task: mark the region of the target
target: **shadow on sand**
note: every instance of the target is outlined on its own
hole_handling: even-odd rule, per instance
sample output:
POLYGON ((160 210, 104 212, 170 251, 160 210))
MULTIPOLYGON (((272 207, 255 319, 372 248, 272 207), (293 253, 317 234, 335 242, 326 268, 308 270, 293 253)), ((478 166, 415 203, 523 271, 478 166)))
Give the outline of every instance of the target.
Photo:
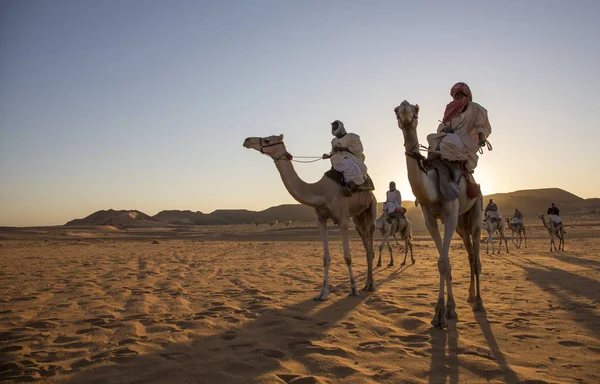
MULTIPOLYGON (((234 327, 220 333, 195 339, 188 343, 166 344, 163 350, 140 356, 111 357, 111 365, 103 365, 77 374, 69 381, 75 383, 162 383, 167 382, 188 383, 240 383, 273 382, 272 373, 284 382, 320 383, 317 377, 292 374, 285 367, 302 365, 315 374, 332 375, 341 380, 357 371, 351 366, 356 363, 353 359, 351 364, 323 367, 309 355, 315 353, 352 359, 352 353, 329 343, 326 332, 334 327, 353 327, 349 321, 340 322, 366 298, 370 293, 361 292, 362 297, 345 297, 338 299, 334 296, 328 302, 319 302, 309 299, 288 307, 264 310, 254 319, 239 327, 234 327), (226 355, 228 361, 223 361, 226 355)), ((386 278, 378 282, 379 287, 399 276, 407 267, 402 267, 394 271, 386 278)), ((348 283, 332 288, 342 294, 348 287, 348 283)), ((92 361, 88 363, 109 363, 109 361, 92 361)), ((388 268, 376 270, 377 275, 388 268)))

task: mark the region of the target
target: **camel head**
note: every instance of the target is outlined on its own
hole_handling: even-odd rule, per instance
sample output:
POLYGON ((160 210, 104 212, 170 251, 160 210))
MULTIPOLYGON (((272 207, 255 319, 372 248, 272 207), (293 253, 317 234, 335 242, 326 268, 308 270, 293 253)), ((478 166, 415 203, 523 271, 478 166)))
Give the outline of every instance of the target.
POLYGON ((394 109, 395 114, 397 119, 399 128, 403 130, 410 128, 416 129, 418 122, 418 118, 419 106, 410 104, 408 101, 404 100, 399 106, 394 109))
POLYGON ((286 148, 283 141, 284 135, 283 134, 279 135, 275 135, 266 137, 250 137, 246 138, 243 144, 244 147, 250 149, 254 149, 260 152, 269 156, 274 159, 277 159, 284 156, 287 152, 286 148))

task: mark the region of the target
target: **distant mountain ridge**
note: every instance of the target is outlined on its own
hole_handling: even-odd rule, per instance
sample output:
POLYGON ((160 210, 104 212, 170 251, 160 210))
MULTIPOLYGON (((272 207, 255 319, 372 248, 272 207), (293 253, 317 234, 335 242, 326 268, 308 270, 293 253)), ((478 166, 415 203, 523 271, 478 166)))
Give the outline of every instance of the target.
MULTIPOLYGON (((293 221, 306 222, 315 220, 314 209, 300 204, 285 204, 260 211, 240 210, 216 210, 209 214, 187 210, 163 210, 152 217, 137 210, 104 210, 98 211, 82 219, 69 220, 65 225, 70 226, 107 225, 118 227, 153 227, 171 225, 208 225, 266 223, 276 220, 280 222, 293 221)), ((503 215, 510 216, 516 207, 526 216, 532 216, 545 212, 553 201, 560 209, 562 215, 568 215, 586 213, 593 211, 600 212, 600 198, 584 199, 564 190, 557 188, 523 190, 506 193, 500 193, 484 196, 484 206, 490 198, 494 199, 503 215)), ((412 201, 404 201, 402 205, 408 209, 407 215, 414 223, 423 221, 420 208, 416 207, 412 201)), ((378 202, 378 213, 382 210, 382 202, 378 202)))

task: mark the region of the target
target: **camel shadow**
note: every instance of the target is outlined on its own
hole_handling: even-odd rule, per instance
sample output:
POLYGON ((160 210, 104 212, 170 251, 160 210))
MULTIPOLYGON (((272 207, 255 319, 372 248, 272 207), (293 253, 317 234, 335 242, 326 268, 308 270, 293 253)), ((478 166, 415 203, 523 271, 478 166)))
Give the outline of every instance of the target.
MULTIPOLYGON (((593 279, 547 265, 543 265, 522 256, 521 261, 528 261, 532 266, 522 265, 509 260, 508 261, 526 271, 528 280, 529 279, 545 291, 556 297, 560 302, 560 306, 571 313, 574 320, 582 325, 600 337, 600 323, 595 312, 595 306, 577 302, 572 297, 582 296, 594 302, 600 300, 600 284, 597 280, 593 279)), ((553 310, 552 306, 549 310, 553 310)))
MULTIPOLYGON (((112 383, 133 382, 156 383, 169 382, 220 383, 253 383, 262 380, 268 382, 276 381, 319 382, 316 377, 299 374, 290 374, 283 361, 294 360, 314 374, 327 374, 314 359, 315 354, 331 357, 352 359, 352 352, 331 344, 330 338, 326 333, 336 327, 351 333, 357 326, 348 314, 370 296, 370 292, 361 292, 362 297, 348 296, 339 298, 335 293, 343 295, 347 287, 346 283, 332 289, 332 298, 325 303, 309 299, 283 308, 263 310, 258 316, 241 326, 232 328, 183 343, 165 343, 163 349, 135 357, 124 353, 117 356, 110 351, 94 355, 79 368, 88 367, 87 371, 76 374, 69 382, 76 383, 112 383), (90 367, 98 363, 103 365, 90 367)), ((353 361, 333 367, 335 376, 340 380, 356 372, 353 361)), ((407 267, 397 269, 379 283, 379 287, 399 276, 407 267)), ((192 315, 188 318, 173 319, 179 324, 193 324, 192 315)), ((114 329, 121 325, 116 322, 108 325, 114 329)), ((204 329, 209 323, 195 326, 204 329)), ((148 315, 147 320, 152 322, 152 317, 148 315)))
POLYGON ((494 360, 498 366, 498 369, 484 372, 474 370, 472 366, 466 365, 460 365, 459 358, 460 355, 476 355, 482 357, 479 353, 459 347, 458 343, 459 335, 455 329, 456 321, 450 321, 450 327, 445 331, 434 328, 430 329, 431 357, 431 362, 429 376, 429 383, 434 384, 449 382, 453 384, 461 382, 459 375, 459 367, 472 371, 476 375, 484 378, 488 381, 493 380, 497 380, 500 375, 505 383, 515 383, 519 382, 517 375, 514 371, 508 364, 505 357, 498 344, 495 336, 488 320, 486 312, 474 312, 475 319, 481 328, 482 334, 491 351, 491 356, 484 356, 486 358, 494 360), (446 347, 448 347, 448 355, 446 355, 446 347))
POLYGON ((600 271, 600 262, 595 260, 588 259, 581 257, 576 257, 569 255, 564 254, 560 254, 555 257, 557 260, 576 265, 583 266, 595 269, 600 271))
POLYGON ((358 305, 363 302, 361 297, 348 296, 332 302, 323 303, 309 299, 288 307, 263 311, 255 320, 242 326, 193 340, 189 343, 180 343, 168 344, 162 350, 139 356, 111 356, 109 362, 113 365, 105 365, 90 369, 75 376, 70 382, 77 383, 98 383, 133 382, 156 383, 166 382, 227 383, 253 382, 261 376, 278 370, 282 372, 276 375, 286 383, 302 375, 290 375, 288 371, 281 368, 280 361, 290 357, 302 361, 304 356, 310 353, 339 356, 345 354, 344 349, 328 346, 322 335, 334 327, 358 305))
POLYGON ((459 379, 458 366, 459 368, 458 353, 458 335, 455 329, 446 331, 435 328, 431 328, 429 332, 430 336, 431 352, 431 363, 429 375, 429 383, 434 384, 438 384, 446 383, 449 377, 450 383, 458 383, 459 379), (447 343, 449 352, 448 357, 446 357, 446 347, 447 343))

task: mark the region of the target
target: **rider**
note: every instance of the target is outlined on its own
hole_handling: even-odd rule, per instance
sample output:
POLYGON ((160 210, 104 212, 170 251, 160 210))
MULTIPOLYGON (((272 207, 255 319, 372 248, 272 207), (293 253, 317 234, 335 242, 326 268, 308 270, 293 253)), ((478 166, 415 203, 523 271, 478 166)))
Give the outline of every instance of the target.
POLYGON ((450 93, 453 99, 446 107, 442 121, 438 128, 437 133, 428 135, 427 139, 429 143, 429 161, 440 155, 443 160, 465 162, 466 170, 472 174, 477 165, 479 148, 485 145, 487 137, 491 134, 491 128, 486 109, 480 105, 472 101, 472 92, 466 83, 459 82, 452 87, 450 93))
POLYGON ((329 154, 323 154, 322 159, 330 158, 333 168, 342 173, 346 186, 342 188, 342 193, 349 198, 355 190, 357 186, 363 184, 367 175, 367 168, 364 162, 365 158, 363 151, 363 147, 359 135, 346 132, 344 125, 341 121, 337 120, 330 124, 334 137, 331 142, 332 150, 329 154))
POLYGON ((402 207, 401 206, 402 201, 401 197, 401 193, 396 189, 396 185, 394 181, 389 182, 389 191, 386 192, 386 201, 383 206, 383 208, 387 213, 387 221, 391 224, 393 219, 397 217, 402 217, 403 215, 401 212, 402 207))
POLYGON ((548 208, 547 213, 554 225, 556 226, 561 223, 562 223, 562 219, 559 214, 560 212, 558 208, 559 207, 556 207, 555 203, 551 203, 551 207, 548 208))
POLYGON ((512 218, 512 222, 514 225, 519 224, 521 224, 523 219, 523 215, 516 207, 512 218))
POLYGON ((496 204, 493 199, 490 199, 488 205, 486 206, 484 214, 485 214, 485 219, 489 219, 493 221, 500 221, 501 219, 501 215, 496 204))

